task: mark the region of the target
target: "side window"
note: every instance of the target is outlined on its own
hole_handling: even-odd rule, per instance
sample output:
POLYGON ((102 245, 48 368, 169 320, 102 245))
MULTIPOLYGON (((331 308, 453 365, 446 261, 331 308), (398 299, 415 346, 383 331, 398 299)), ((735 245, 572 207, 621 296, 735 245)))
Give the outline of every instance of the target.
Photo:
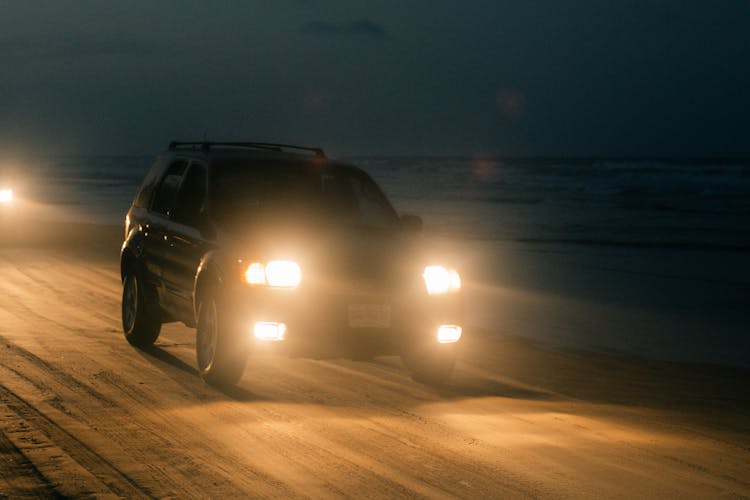
POLYGON ((207 189, 207 181, 206 166, 196 163, 192 163, 189 168, 181 185, 177 197, 177 201, 173 216, 175 220, 189 225, 196 222, 204 205, 207 189))
POLYGON ((139 207, 146 208, 149 204, 158 181, 166 166, 166 159, 162 158, 157 158, 153 163, 150 169, 144 178, 133 202, 134 206, 139 207))
POLYGON ((184 172, 187 166, 187 160, 177 160, 170 165, 157 189, 153 199, 151 209, 156 212, 169 216, 175 205, 176 201, 178 188, 184 172))

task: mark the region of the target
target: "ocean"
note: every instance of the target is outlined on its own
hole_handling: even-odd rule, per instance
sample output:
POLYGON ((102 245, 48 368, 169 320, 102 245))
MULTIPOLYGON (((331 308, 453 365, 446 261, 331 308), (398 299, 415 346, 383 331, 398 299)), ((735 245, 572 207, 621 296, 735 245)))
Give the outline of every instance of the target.
MULTIPOLYGON (((450 242, 464 255, 471 321, 478 326, 550 344, 617 351, 665 359, 750 365, 749 322, 744 318, 750 309, 750 160, 602 159, 415 157, 355 157, 342 159, 362 167, 378 181, 399 212, 423 216, 426 235, 450 242), (585 311, 617 306, 623 313, 615 326, 550 312, 546 328, 527 328, 520 312, 526 306, 533 315, 534 303, 503 308, 497 302, 512 303, 509 295, 497 294, 508 289, 527 289, 546 297, 574 297, 585 311)), ((119 225, 152 158, 137 156, 70 156, 35 160, 26 165, 15 165, 12 177, 16 193, 45 218, 119 225)), ((545 314, 544 303, 538 302, 539 314, 545 314)))
MULTIPOLYGON (((428 232, 483 240, 505 240, 583 245, 674 247, 743 251, 750 251, 750 161, 695 161, 661 160, 440 158, 415 157, 388 158, 343 158, 362 167, 376 179, 399 211, 422 215, 428 232)), ((120 223, 138 185, 150 165, 151 157, 129 156, 71 157, 36 160, 22 169, 23 195, 38 202, 58 206, 58 218, 109 224, 120 223)))

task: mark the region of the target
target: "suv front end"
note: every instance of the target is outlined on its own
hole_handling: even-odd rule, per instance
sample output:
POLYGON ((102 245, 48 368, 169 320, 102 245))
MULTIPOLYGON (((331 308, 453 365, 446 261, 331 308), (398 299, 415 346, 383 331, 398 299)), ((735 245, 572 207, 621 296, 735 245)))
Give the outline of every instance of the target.
POLYGON ((440 258, 432 258, 419 234, 422 220, 415 216, 399 216, 373 179, 355 166, 328 160, 320 149, 262 143, 171 143, 169 151, 157 157, 137 194, 126 219, 126 234, 121 253, 123 329, 127 340, 137 347, 149 346, 158 338, 162 322, 179 321, 196 329, 196 354, 199 374, 211 384, 234 384, 243 374, 248 354, 254 350, 281 350, 296 354, 320 356, 350 354, 358 360, 384 354, 399 354, 415 378, 439 382, 450 376, 462 334, 463 306, 460 275, 440 258), (286 153, 289 149, 306 154, 286 153))
POLYGON ((232 272, 235 282, 226 298, 234 327, 244 333, 249 344, 257 349, 268 344, 275 344, 271 349, 306 354, 348 352, 363 358, 381 354, 400 354, 408 347, 416 345, 437 349, 458 342, 462 336, 463 307, 460 278, 456 271, 438 265, 414 266, 410 273, 404 272, 368 279, 347 277, 345 273, 328 273, 317 268, 313 260, 295 260, 287 258, 265 261, 238 259, 232 272))

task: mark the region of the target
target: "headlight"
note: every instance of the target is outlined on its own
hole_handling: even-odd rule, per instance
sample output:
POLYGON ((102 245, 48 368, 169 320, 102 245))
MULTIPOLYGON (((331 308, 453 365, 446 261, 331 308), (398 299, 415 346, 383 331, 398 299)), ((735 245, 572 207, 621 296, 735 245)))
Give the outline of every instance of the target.
POLYGON ((257 285, 262 285, 266 284, 265 270, 265 266, 258 262, 252 262, 248 267, 245 273, 245 279, 248 284, 257 285))
POLYGON ((271 261, 266 266, 265 271, 268 284, 273 287, 280 287, 293 288, 299 285, 301 281, 301 270, 298 264, 292 261, 271 261))
POLYGON ((460 276, 455 270, 446 268, 442 266, 431 265, 424 268, 423 277, 428 294, 432 295, 439 294, 443 294, 451 291, 460 289, 461 285, 460 276))
POLYGON ((287 288, 295 288, 301 283, 301 270, 299 265, 293 261, 274 260, 269 262, 265 265, 259 262, 254 262, 249 265, 245 272, 245 279, 248 284, 255 285, 268 285, 272 287, 287 288))

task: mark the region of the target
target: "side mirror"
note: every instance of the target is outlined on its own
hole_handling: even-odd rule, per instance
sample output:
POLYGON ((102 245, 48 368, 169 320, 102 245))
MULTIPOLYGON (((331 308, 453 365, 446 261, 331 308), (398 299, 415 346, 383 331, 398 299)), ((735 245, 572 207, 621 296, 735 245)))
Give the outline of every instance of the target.
POLYGON ((403 215, 400 217, 401 225, 402 229, 406 231, 413 232, 420 232, 423 228, 423 222, 420 216, 414 215, 403 215))

